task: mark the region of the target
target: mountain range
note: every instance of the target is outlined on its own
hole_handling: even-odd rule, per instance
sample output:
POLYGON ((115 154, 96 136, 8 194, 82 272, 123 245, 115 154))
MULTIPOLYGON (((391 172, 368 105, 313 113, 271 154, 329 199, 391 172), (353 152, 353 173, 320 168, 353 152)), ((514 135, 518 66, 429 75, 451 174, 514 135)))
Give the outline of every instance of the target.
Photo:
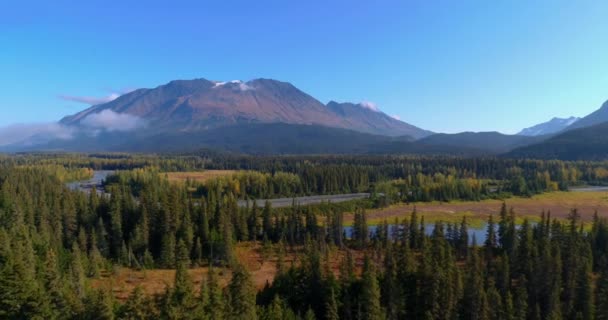
POLYGON ((436 134, 387 115, 371 102, 354 103, 329 101, 326 105, 289 83, 270 79, 222 82, 203 79, 173 81, 155 88, 135 90, 106 103, 96 105, 62 119, 53 130, 56 135, 42 134, 25 136, 19 142, 2 147, 3 151, 63 150, 70 151, 180 152, 208 148, 255 154, 354 153, 446 154, 463 156, 500 155, 515 157, 577 159, 605 157, 603 150, 608 150, 608 140, 596 136, 605 134, 608 127, 601 124, 608 121, 608 101, 597 111, 581 119, 573 117, 564 119, 556 118, 523 130, 515 135, 507 135, 496 132, 466 132, 454 134, 436 134), (593 152, 581 152, 586 148, 594 148, 593 152))
POLYGON ((603 160, 608 159, 608 100, 598 110, 575 122, 556 134, 551 135, 539 142, 525 146, 520 147, 510 151, 504 156, 511 157, 524 158, 578 160, 603 160))
POLYGON ((577 117, 561 118, 554 117, 549 121, 524 129, 516 135, 531 136, 539 136, 553 134, 562 131, 580 120, 581 119, 577 117))

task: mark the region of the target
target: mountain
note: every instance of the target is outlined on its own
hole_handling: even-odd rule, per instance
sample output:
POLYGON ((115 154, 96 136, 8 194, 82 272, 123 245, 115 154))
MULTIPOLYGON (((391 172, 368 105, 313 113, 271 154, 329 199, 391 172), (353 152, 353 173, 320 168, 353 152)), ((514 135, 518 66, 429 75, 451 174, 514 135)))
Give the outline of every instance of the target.
POLYGON ((487 153, 497 154, 507 152, 517 147, 527 145, 541 140, 546 138, 541 136, 537 137, 531 137, 519 135, 507 135, 496 132, 465 132, 454 134, 435 134, 417 141, 420 145, 435 146, 440 146, 456 148, 473 149, 483 150, 487 153))
POLYGON ((594 112, 584 117, 575 123, 570 126, 565 129, 569 130, 581 128, 588 127, 603 123, 608 121, 608 100, 601 107, 601 108, 594 112))
POLYGON ((551 134, 559 132, 565 129, 580 120, 578 117, 560 118, 555 117, 549 121, 524 129, 516 135, 529 136, 538 136, 551 134))
POLYGON ((246 82, 237 81, 225 82, 217 82, 203 79, 173 81, 152 89, 140 89, 124 95, 110 102, 94 106, 81 112, 63 119, 60 123, 70 126, 82 126, 87 124, 87 118, 108 110, 116 114, 133 116, 143 120, 150 128, 154 128, 155 133, 194 132, 241 124, 274 123, 317 125, 335 128, 349 129, 361 132, 391 136, 409 136, 416 138, 427 136, 431 133, 398 120, 393 119, 376 109, 369 108, 364 104, 343 104, 331 103, 327 106, 289 83, 268 79, 258 79, 246 82))
POLYGON ((506 157, 521 158, 548 159, 575 160, 604 160, 608 159, 608 121, 594 126, 568 130, 543 142, 515 149, 505 155, 506 157))

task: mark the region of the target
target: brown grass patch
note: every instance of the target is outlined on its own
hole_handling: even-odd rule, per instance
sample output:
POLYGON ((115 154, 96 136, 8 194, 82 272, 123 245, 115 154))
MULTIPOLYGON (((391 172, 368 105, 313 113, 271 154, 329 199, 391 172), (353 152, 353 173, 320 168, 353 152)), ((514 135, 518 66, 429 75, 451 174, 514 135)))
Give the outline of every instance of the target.
MULTIPOLYGON (((102 272, 100 279, 91 279, 92 288, 104 288, 112 291, 114 295, 118 300, 122 301, 126 300, 132 291, 139 286, 148 294, 160 294, 164 292, 167 287, 173 286, 175 275, 175 270, 169 269, 136 270, 122 267, 117 269, 114 273, 108 271, 102 272)), ((276 265, 278 259, 274 247, 270 253, 265 254, 260 245, 251 243, 239 243, 235 249, 235 253, 238 260, 250 272, 256 288, 261 289, 265 286, 267 282, 272 283, 277 271, 276 265)), ((189 273, 196 292, 200 290, 201 283, 206 280, 209 270, 209 266, 190 268, 189 273)), ((215 266, 215 270, 219 272, 219 278, 221 286, 226 286, 230 281, 232 273, 229 269, 215 266)), ((288 266, 292 263, 296 263, 297 255, 294 253, 288 253, 285 258, 285 265, 288 266)))
MULTIPOLYGON (((169 287, 173 285, 176 271, 172 269, 136 270, 127 268, 119 268, 113 273, 106 271, 102 273, 100 278, 90 280, 93 288, 102 288, 112 291, 116 299, 124 302, 135 288, 139 286, 149 295, 161 294, 169 287)), ((239 243, 235 250, 236 258, 250 273, 257 289, 261 291, 267 283, 272 283, 277 273, 278 251, 277 245, 265 249, 260 244, 246 243, 239 243)), ((200 289, 202 281, 206 281, 209 268, 208 266, 191 268, 189 274, 193 283, 194 289, 197 294, 200 289)), ((346 251, 335 249, 329 251, 329 268, 337 277, 339 273, 340 262, 346 257, 346 251)), ((285 269, 293 265, 300 265, 304 254, 301 247, 290 249, 289 247, 284 259, 285 269)), ((219 273, 220 285, 227 286, 232 276, 231 270, 226 268, 214 267, 219 273)), ((361 251, 351 251, 358 274, 362 269, 365 252, 361 251)))

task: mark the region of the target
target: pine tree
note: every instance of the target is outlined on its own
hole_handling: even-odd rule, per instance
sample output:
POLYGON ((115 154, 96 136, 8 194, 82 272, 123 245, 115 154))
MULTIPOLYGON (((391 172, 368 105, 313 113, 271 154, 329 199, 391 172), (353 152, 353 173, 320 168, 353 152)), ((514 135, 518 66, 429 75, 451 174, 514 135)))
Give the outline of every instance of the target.
POLYGON ((209 291, 208 298, 208 302, 206 303, 205 310, 210 319, 224 319, 224 312, 225 306, 221 288, 218 282, 215 270, 212 267, 209 271, 207 278, 207 286, 209 291))
POLYGON ((160 264, 162 267, 169 268, 175 266, 176 257, 175 248, 176 250, 175 233, 169 233, 162 236, 161 244, 160 259, 160 264))
POLYGON ((233 272, 233 276, 228 289, 230 297, 230 315, 231 319, 253 320, 257 320, 256 305, 256 291, 250 276, 248 272, 243 268, 245 267, 239 265, 233 272))
POLYGON ((457 249, 458 249, 459 255, 462 259, 468 256, 469 244, 469 239, 468 224, 466 220, 466 216, 463 216, 459 232, 460 237, 459 237, 457 249))
POLYGON ((316 318, 316 317, 313 311, 309 308, 306 313, 304 317, 305 320, 315 320, 316 318))
POLYGON ((600 274, 599 278, 597 282, 596 297, 596 320, 608 320, 608 267, 604 258, 603 266, 600 270, 600 274))
POLYGON ((577 275, 576 284, 576 295, 575 308, 576 312, 582 316, 582 320, 592 320, 594 317, 594 299, 592 290, 591 279, 591 262, 585 261, 583 265, 580 269, 577 275))
POLYGON ((271 205, 269 201, 266 201, 265 204, 264 208, 262 212, 262 230, 264 237, 266 237, 270 239, 274 239, 273 229, 272 231, 271 210, 271 205))
POLYGON ((54 314, 53 317, 58 317, 58 313, 69 314, 68 305, 64 295, 64 287, 61 275, 59 271, 59 267, 56 255, 52 249, 47 250, 43 280, 44 284, 44 288, 48 297, 51 299, 51 307, 54 314))
POLYGON ((369 239, 369 234, 366 216, 365 209, 357 208, 354 215, 353 238, 355 240, 357 248, 363 248, 366 246, 369 239))
POLYGON ((494 219, 492 214, 490 214, 488 221, 486 235, 486 239, 484 243, 484 245, 486 252, 486 261, 490 261, 493 257, 494 256, 494 252, 497 247, 498 242, 497 241, 495 227, 494 219))
POLYGON ((100 289, 91 293, 87 298, 86 309, 87 319, 111 320, 115 318, 114 315, 114 303, 111 294, 105 290, 100 289))
POLYGON ((86 293, 86 278, 82 262, 83 258, 79 248, 75 243, 72 247, 71 264, 70 266, 71 270, 71 283, 74 291, 79 298, 84 298, 86 293))
POLYGON ((468 260, 466 270, 466 277, 463 295, 462 309, 461 314, 463 319, 479 320, 490 319, 488 301, 483 281, 483 273, 480 259, 476 249, 472 249, 472 252, 468 260))
POLYGON ((151 319, 157 318, 158 316, 155 312, 155 308, 152 302, 141 287, 139 286, 135 288, 126 301, 120 308, 118 313, 120 319, 130 320, 151 319))
POLYGON ((370 258, 366 256, 365 258, 362 277, 361 298, 361 302, 363 319, 368 320, 379 320, 384 319, 384 316, 380 300, 381 296, 377 278, 375 268, 370 258))
MULTIPOLYGON (((174 304, 182 307, 184 311, 188 311, 192 306, 194 298, 193 292, 192 281, 188 272, 187 265, 185 261, 178 261, 175 276, 174 286, 172 292, 172 300, 174 304)), ((180 241, 180 243, 184 243, 180 241)))
POLYGON ((393 251, 393 247, 391 242, 389 242, 386 249, 384 265, 384 277, 382 283, 382 293, 383 303, 386 307, 386 313, 387 319, 398 319, 401 307, 403 298, 400 293, 398 279, 396 260, 393 251))
POLYGON ((332 289, 326 305, 326 319, 329 320, 340 320, 338 308, 338 304, 336 300, 336 296, 334 290, 332 289))
POLYGON ((112 198, 110 210, 110 218, 111 232, 110 236, 111 242, 111 253, 113 258, 118 259, 120 258, 122 251, 122 245, 124 240, 123 236, 122 223, 122 216, 120 200, 115 194, 112 198))
POLYGON ((526 281, 525 277, 521 277, 516 281, 518 282, 517 286, 514 291, 514 309, 513 320, 526 320, 528 312, 528 294, 526 288, 526 281))
POLYGON ((278 295, 275 295, 275 296, 270 306, 267 308, 264 320, 281 320, 285 319, 285 317, 283 303, 278 295))

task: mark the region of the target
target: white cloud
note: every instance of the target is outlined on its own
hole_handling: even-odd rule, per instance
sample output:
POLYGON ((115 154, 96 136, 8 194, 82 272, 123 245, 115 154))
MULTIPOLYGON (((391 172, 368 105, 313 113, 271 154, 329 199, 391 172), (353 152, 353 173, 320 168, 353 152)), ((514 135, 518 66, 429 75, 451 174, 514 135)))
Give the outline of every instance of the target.
POLYGON ((121 95, 116 93, 112 93, 107 96, 103 97, 80 96, 63 95, 59 96, 59 98, 67 101, 71 101, 85 104, 94 105, 106 103, 114 100, 120 96, 121 95))
POLYGON ((118 131, 130 131, 141 127, 145 125, 145 121, 136 116, 124 113, 117 113, 111 110, 107 109, 100 112, 86 116, 80 123, 83 126, 95 130, 118 131))
POLYGON ((379 112, 380 111, 376 104, 372 102, 368 101, 364 101, 358 104, 364 108, 377 112, 379 112))
POLYGON ((14 144, 31 145, 57 139, 62 140, 68 140, 74 137, 74 128, 68 127, 55 122, 52 123, 17 124, 15 124, 0 128, 0 146, 10 145, 14 144))
POLYGON ((398 115, 391 115, 391 117, 397 120, 401 120, 401 117, 398 115))

